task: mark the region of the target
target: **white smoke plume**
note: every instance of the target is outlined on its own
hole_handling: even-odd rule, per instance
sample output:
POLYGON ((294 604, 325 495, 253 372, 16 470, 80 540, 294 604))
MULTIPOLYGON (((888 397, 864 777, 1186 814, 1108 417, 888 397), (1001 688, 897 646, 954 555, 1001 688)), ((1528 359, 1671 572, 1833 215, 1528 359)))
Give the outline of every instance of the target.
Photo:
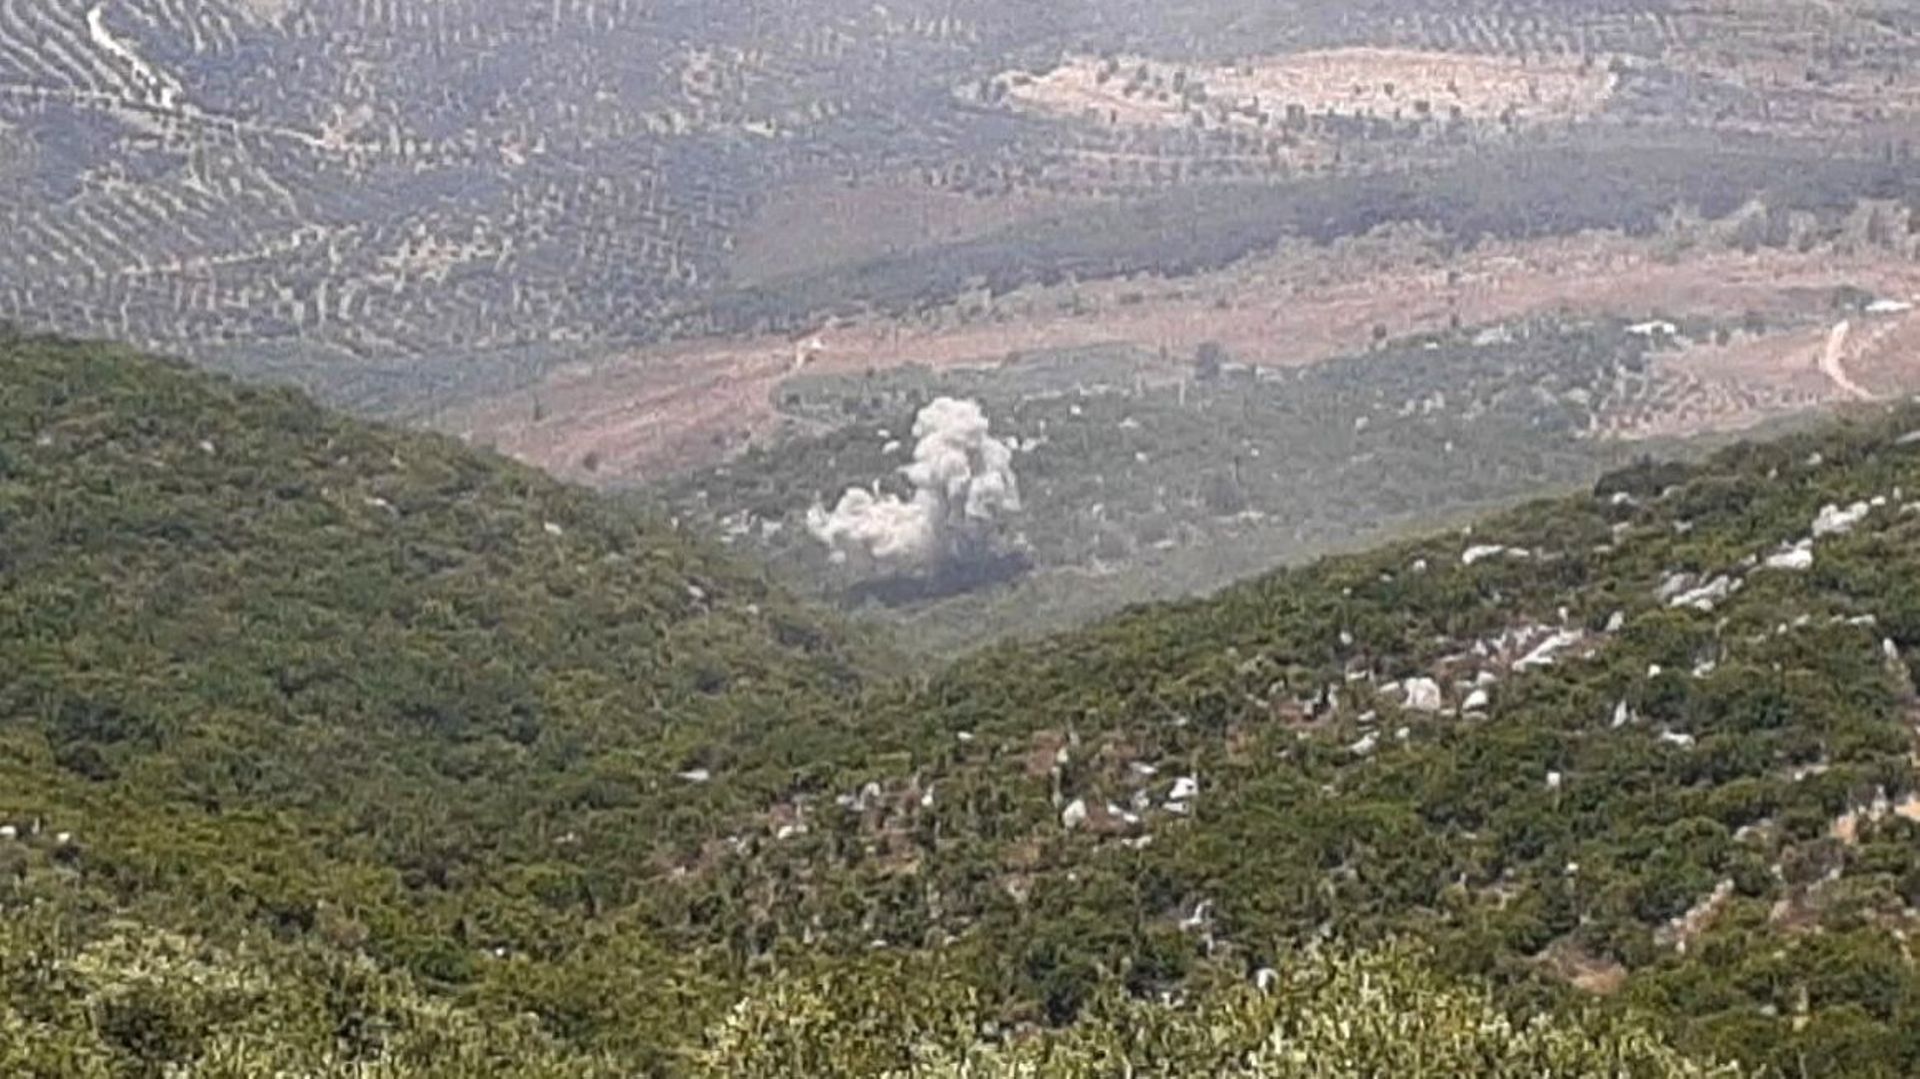
POLYGON ((916 441, 912 462, 899 470, 914 490, 909 498, 850 487, 831 511, 818 502, 808 511, 809 532, 834 550, 837 561, 855 552, 896 568, 929 568, 976 555, 988 548, 994 523, 1005 513, 1020 511, 1020 500, 1009 445, 989 435, 989 421, 976 401, 939 397, 919 411, 912 431, 916 441))

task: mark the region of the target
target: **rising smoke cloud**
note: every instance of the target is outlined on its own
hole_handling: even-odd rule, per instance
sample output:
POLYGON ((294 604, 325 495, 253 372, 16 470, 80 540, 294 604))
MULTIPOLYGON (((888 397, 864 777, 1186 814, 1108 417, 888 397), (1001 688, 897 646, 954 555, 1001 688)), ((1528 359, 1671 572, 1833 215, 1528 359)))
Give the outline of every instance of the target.
POLYGON ((931 569, 977 557, 990 550, 995 523, 1006 513, 1020 511, 1020 501, 1010 446, 989 434, 989 421, 976 401, 939 397, 919 411, 912 431, 916 441, 912 462, 899 470, 914 490, 909 498, 850 487, 831 511, 817 502, 807 514, 809 533, 833 549, 836 561, 857 554, 902 571, 931 569))

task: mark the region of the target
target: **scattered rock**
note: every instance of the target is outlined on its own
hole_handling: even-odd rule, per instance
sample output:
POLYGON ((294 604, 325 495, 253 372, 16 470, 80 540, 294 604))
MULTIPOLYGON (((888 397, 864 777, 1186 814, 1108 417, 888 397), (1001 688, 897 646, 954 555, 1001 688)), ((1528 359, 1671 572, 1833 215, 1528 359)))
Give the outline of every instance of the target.
POLYGON ((1500 556, 1519 558, 1527 558, 1531 556, 1531 552, 1523 548, 1515 548, 1502 545, 1477 545, 1468 548, 1462 553, 1461 564, 1470 566, 1485 559, 1500 556))
POLYGON ((1864 501, 1857 501, 1843 510, 1831 503, 1823 507, 1812 524, 1812 534, 1816 538, 1832 535, 1843 535, 1852 531, 1871 511, 1871 505, 1864 501))
POLYGON ((1616 703, 1610 722, 1610 728, 1615 729, 1621 728, 1633 720, 1634 716, 1626 700, 1621 700, 1616 703))
POLYGON ((1514 664, 1515 669, 1520 670, 1553 665, 1559 653, 1580 642, 1583 635, 1576 630, 1561 630, 1533 648, 1529 653, 1514 664))
POLYGON ((1182 919, 1179 923, 1179 927, 1183 932, 1188 932, 1203 928, 1210 922, 1212 903, 1208 900, 1201 900, 1196 905, 1192 913, 1182 919))
POLYGON ((1673 919, 1655 935, 1657 942, 1673 947, 1678 952, 1685 953, 1691 941, 1705 931, 1726 905, 1734 893, 1735 887, 1733 880, 1721 880, 1710 894, 1681 915, 1673 919))
POLYGON ((1740 586, 1740 581, 1724 575, 1713 578, 1707 583, 1680 593, 1667 601, 1672 608, 1691 607, 1704 612, 1711 612, 1716 605, 1731 596, 1740 586))
POLYGON ((1664 602, 1669 601, 1686 591, 1694 579, 1694 575, 1683 572, 1677 572, 1668 576, 1656 590, 1656 598, 1664 602))
POLYGON ((1408 680, 1405 684, 1406 692, 1405 707, 1414 711, 1437 712, 1442 706, 1442 695, 1440 687, 1433 678, 1419 677, 1408 680))
POLYGON ((1812 568, 1814 558, 1810 545, 1804 541, 1801 544, 1767 557, 1763 563, 1765 568, 1790 571, 1803 571, 1812 568))

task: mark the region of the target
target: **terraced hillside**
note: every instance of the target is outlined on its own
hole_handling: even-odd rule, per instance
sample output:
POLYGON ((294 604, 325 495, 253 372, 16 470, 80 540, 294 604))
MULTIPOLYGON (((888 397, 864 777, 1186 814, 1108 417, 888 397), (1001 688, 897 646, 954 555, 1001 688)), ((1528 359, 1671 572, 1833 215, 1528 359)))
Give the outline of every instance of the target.
POLYGON ((1143 608, 1064 637, 1000 647, 899 680, 837 629, 680 533, 446 440, 394 433, 118 350, 9 336, 0 383, 0 898, 5 1009, 0 1058, 25 1074, 109 1074, 162 1062, 183 1068, 531 1074, 864 1074, 952 1057, 1007 1071, 1042 1052, 1057 1075, 1098 1075, 1120 1058, 1167 1070, 1283 1074, 1289 1043, 1374 1060, 1494 1059, 1517 1075, 1635 1058, 1653 1074, 1700 1074, 1712 1059, 1810 1076, 1910 1074, 1916 974, 1901 944, 1916 914, 1913 649, 1920 648, 1920 411, 1877 412, 1844 429, 1729 450, 1696 469, 1646 464, 1472 526, 1257 579, 1210 600, 1143 608), (1414 1007, 1354 1012, 1370 985, 1414 1007), (1552 1017, 1508 1036, 1504 1011, 1552 1017))
MULTIPOLYGON (((1267 5, 1104 5, 1083 9, 809 0, 739 6, 611 0, 396 2, 392 0, 6 0, 0 21, 0 316, 70 332, 106 334, 319 386, 367 408, 418 411, 521 384, 557 363, 675 334, 797 329, 870 300, 854 282, 829 278, 821 294, 770 312, 752 288, 799 272, 850 267, 1149 198, 1229 187, 1265 190, 1324 175, 1396 174, 1613 132, 1681 127, 1689 136, 1756 134, 1804 146, 1806 161, 1898 159, 1913 119, 1913 29, 1900 11, 1838 3, 1803 13, 1660 4, 1267 5)), ((1136 267, 1179 269, 1152 228, 1107 233, 1136 267)), ((1039 279, 1018 256, 988 264, 988 278, 1039 279)), ((965 289, 931 283, 915 303, 943 303, 965 289)))

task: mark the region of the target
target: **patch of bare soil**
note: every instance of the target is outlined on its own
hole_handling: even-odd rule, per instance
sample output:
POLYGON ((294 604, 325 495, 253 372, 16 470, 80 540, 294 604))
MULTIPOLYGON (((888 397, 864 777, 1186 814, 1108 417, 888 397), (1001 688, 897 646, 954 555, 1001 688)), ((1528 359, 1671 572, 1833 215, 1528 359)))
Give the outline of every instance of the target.
POLYGON ((1266 126, 1293 115, 1390 116, 1411 115, 1522 122, 1566 121, 1598 113, 1613 92, 1615 79, 1604 63, 1557 57, 1526 63, 1506 57, 1405 49, 1345 48, 1264 57, 1232 65, 1186 67, 1137 56, 1110 59, 1076 55, 1037 79, 1015 72, 1002 76, 1006 101, 1023 110, 1108 124, 1164 127, 1188 124, 1196 111, 1224 122, 1266 126))
POLYGON ((1624 986, 1628 975, 1625 967, 1615 961, 1590 954, 1570 940, 1563 938, 1551 944, 1534 959, 1549 974, 1583 991, 1597 995, 1610 995, 1624 986))
POLYGON ((747 341, 724 347, 713 344, 570 366, 552 374, 538 386, 482 401, 443 421, 443 426, 477 444, 489 446, 565 478, 591 483, 640 483, 676 468, 725 458, 772 417, 767 393, 791 368, 792 345, 783 340, 747 341))
POLYGON ((1647 393, 1604 419, 1596 434, 1628 439, 1683 436, 1713 431, 1733 431, 1808 408, 1851 401, 1884 399, 1920 385, 1920 319, 1904 313, 1846 320, 1831 326, 1818 325, 1759 335, 1738 335, 1728 344, 1697 343, 1657 360, 1658 377, 1647 393))
POLYGON ((1877 397, 1883 398, 1913 391, 1920 380, 1920 308, 1912 311, 1855 322, 1844 358, 1845 367, 1855 382, 1877 397))

